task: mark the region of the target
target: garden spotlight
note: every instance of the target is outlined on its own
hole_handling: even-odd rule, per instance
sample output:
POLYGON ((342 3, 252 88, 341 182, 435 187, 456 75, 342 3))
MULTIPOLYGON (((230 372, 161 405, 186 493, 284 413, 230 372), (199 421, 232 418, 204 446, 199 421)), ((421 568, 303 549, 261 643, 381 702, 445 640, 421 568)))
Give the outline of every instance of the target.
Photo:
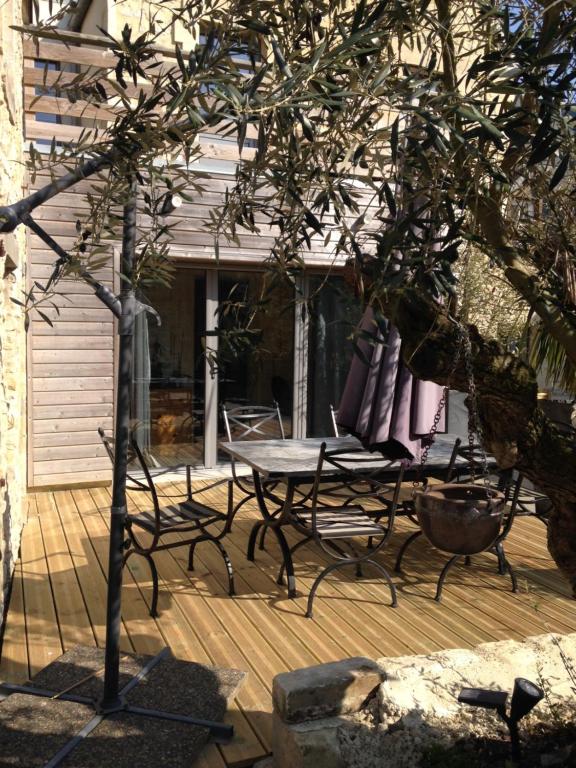
POLYGON ((520 758, 520 747, 518 727, 519 721, 533 709, 544 696, 543 690, 527 679, 516 677, 510 707, 510 714, 506 713, 506 704, 509 694, 503 691, 469 688, 463 688, 458 697, 459 702, 473 706, 496 710, 497 714, 506 724, 510 733, 512 758, 516 763, 520 758))
POLYGON ((509 718, 514 721, 517 722, 530 712, 544 696, 542 689, 527 679, 521 678, 516 678, 512 697, 509 718))

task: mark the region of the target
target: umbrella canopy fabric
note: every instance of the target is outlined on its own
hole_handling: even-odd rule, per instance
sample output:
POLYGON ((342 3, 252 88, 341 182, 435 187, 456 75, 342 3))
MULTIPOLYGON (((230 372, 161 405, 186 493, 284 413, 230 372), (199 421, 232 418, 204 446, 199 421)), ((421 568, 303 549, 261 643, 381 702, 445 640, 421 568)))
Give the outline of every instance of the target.
MULTIPOLYGON (((442 397, 443 388, 433 382, 417 380, 410 372, 401 360, 401 340, 397 329, 390 323, 384 332, 376 321, 372 308, 367 307, 360 325, 361 334, 358 343, 358 349, 353 357, 343 394, 338 409, 337 425, 358 437, 369 450, 378 450, 390 457, 419 461, 423 449, 428 442, 435 415, 442 397)), ((438 426, 438 431, 445 431, 445 419, 443 413, 438 426)))

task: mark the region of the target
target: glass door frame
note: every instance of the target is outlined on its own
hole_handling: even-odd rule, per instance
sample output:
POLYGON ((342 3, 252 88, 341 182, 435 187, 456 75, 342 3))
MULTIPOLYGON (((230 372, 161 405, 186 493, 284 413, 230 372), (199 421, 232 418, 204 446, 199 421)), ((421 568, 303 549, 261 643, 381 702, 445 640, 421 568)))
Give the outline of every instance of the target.
MULTIPOLYGON (((229 270, 238 270, 263 273, 262 265, 254 264, 222 264, 216 267, 212 265, 206 267, 206 312, 205 325, 206 329, 205 388, 205 423, 204 446, 204 465, 206 469, 212 469, 218 466, 217 450, 218 442, 218 376, 214 375, 210 365, 209 353, 218 353, 218 342, 217 329, 218 319, 217 312, 219 301, 218 289, 219 273, 229 270)), ((308 355, 308 322, 307 313, 294 311, 294 341, 292 386, 293 390, 292 419, 292 437, 297 438, 306 437, 307 421, 307 377, 308 355)), ((306 298, 308 290, 308 276, 297 278, 296 292, 306 298)))
MULTIPOLYGON (((204 467, 209 470, 218 467, 218 378, 210 362, 210 355, 218 353, 218 338, 219 274, 228 270, 238 270, 263 273, 263 265, 255 264, 222 263, 217 266, 210 264, 203 264, 191 259, 176 257, 175 261, 178 267, 186 267, 205 271, 206 298, 205 313, 205 388, 204 397, 205 403, 204 426, 204 467)), ((292 429, 292 436, 297 439, 307 437, 307 417, 308 395, 307 389, 308 371, 308 342, 309 320, 308 311, 300 311, 298 304, 294 313, 294 325, 292 429)), ((317 269, 296 279, 295 291, 304 301, 308 298, 310 290, 310 279, 326 273, 317 269)), ((338 274, 338 270, 334 270, 334 274, 338 274)))

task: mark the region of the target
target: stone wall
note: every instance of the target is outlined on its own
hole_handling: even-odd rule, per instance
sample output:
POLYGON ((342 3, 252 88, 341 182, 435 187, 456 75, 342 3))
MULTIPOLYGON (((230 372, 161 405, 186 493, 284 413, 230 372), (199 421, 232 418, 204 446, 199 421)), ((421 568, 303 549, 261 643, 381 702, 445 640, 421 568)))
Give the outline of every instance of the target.
POLYGON ((417 768, 425 756, 437 755, 435 765, 445 765, 440 757, 449 755, 452 747, 471 736, 489 739, 500 738, 507 750, 507 729, 493 710, 473 707, 458 703, 458 694, 465 687, 512 692, 516 677, 523 677, 542 687, 545 696, 520 724, 520 735, 529 727, 543 735, 547 729, 551 734, 539 764, 553 766, 576 766, 576 744, 571 740, 561 746, 555 743, 555 726, 572 723, 576 704, 576 634, 561 636, 548 634, 517 641, 510 640, 481 644, 472 650, 452 649, 424 655, 380 659, 376 662, 363 658, 350 659, 280 674, 275 678, 273 688, 273 756, 257 768, 417 768))
MULTIPOLYGON (((0 622, 2 617, 6 593, 18 550, 21 531, 24 520, 24 495, 26 483, 26 339, 22 309, 10 299, 21 299, 25 284, 25 234, 21 228, 15 234, 0 235, 0 556, 0 622)), ((25 171, 23 166, 22 85, 22 49, 20 35, 10 29, 10 25, 22 23, 22 2, 0 3, 0 205, 12 203, 22 197, 25 171)))

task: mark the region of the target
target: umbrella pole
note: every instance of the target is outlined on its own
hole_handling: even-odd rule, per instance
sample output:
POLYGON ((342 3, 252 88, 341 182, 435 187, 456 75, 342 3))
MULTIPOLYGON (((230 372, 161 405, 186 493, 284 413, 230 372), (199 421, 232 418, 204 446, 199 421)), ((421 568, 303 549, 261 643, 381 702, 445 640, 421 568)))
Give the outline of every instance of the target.
POLYGON ((109 713, 124 708, 125 704, 119 693, 119 680, 122 576, 125 538, 126 506, 126 485, 129 439, 132 372, 132 353, 135 312, 135 297, 131 279, 134 261, 136 238, 137 185, 133 178, 130 183, 130 196, 124 207, 123 238, 121 264, 121 273, 125 278, 120 292, 121 313, 118 323, 119 344, 115 436, 115 446, 112 499, 110 514, 110 529, 106 629, 106 643, 104 685, 103 695, 99 703, 100 712, 109 713))

